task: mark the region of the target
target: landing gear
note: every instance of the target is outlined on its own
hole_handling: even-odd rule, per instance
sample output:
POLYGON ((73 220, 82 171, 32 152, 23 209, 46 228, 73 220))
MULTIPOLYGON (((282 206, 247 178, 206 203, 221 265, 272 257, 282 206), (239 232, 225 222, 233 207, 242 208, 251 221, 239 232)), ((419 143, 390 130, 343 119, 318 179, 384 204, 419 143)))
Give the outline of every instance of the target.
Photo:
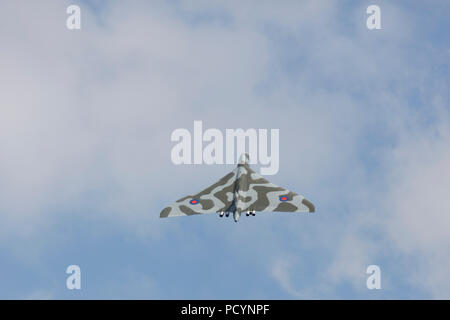
POLYGON ((247 211, 246 214, 247 217, 251 215, 255 216, 256 215, 256 211, 254 210, 252 211, 247 211))

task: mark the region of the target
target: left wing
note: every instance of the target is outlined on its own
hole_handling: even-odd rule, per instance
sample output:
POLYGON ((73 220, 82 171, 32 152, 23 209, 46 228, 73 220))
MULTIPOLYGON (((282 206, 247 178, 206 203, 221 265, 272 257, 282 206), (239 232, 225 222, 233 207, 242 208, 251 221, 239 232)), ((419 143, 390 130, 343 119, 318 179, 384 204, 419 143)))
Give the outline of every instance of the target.
POLYGON ((270 182, 252 170, 248 165, 244 165, 245 171, 242 171, 240 179, 238 208, 242 211, 265 211, 288 212, 314 212, 315 208, 313 204, 303 196, 284 188, 278 186, 270 182))
POLYGON ((204 190, 194 195, 189 195, 178 200, 173 204, 163 209, 160 214, 160 218, 176 216, 192 215, 197 214, 214 213, 227 210, 233 203, 237 170, 237 168, 215 183, 204 190))

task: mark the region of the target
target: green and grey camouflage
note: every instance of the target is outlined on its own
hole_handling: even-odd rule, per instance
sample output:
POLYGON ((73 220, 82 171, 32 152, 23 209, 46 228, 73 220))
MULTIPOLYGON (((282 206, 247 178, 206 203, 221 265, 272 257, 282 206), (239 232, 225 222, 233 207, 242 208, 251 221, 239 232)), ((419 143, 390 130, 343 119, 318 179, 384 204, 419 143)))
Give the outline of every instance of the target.
POLYGON ((256 211, 291 212, 314 212, 315 208, 313 204, 304 197, 291 191, 273 184, 259 175, 250 168, 248 164, 249 158, 247 154, 243 154, 239 162, 237 168, 206 189, 194 195, 187 196, 180 199, 173 204, 163 209, 160 215, 161 218, 179 216, 212 213, 218 213, 222 217, 233 213, 234 221, 238 221, 242 212, 246 212, 246 216, 255 215, 256 211))

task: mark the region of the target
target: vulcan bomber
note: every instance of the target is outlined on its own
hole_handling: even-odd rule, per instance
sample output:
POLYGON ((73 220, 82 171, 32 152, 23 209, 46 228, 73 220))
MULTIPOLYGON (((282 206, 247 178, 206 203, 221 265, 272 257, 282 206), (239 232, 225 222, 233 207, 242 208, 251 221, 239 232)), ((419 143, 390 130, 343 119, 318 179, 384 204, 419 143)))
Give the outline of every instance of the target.
POLYGON ((187 216, 199 214, 214 213, 218 213, 220 217, 228 217, 231 213, 236 223, 244 212, 248 216, 255 216, 257 212, 314 212, 315 208, 313 204, 303 196, 284 188, 278 186, 270 182, 258 174, 249 167, 249 157, 246 153, 241 156, 236 168, 218 181, 197 194, 186 196, 178 200, 173 204, 163 209, 160 214, 160 218, 179 216, 187 216))

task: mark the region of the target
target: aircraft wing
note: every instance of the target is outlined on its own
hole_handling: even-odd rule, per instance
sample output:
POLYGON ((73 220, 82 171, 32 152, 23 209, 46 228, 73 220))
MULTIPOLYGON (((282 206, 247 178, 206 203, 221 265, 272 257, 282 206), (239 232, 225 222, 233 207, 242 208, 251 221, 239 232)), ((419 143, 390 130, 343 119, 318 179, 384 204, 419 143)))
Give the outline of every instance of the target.
POLYGON ((188 195, 178 200, 173 204, 163 209, 160 214, 160 218, 209 213, 214 213, 227 210, 232 205, 234 196, 237 168, 215 183, 202 191, 194 195, 188 195))
POLYGON ((315 212, 315 206, 303 196, 281 187, 274 184, 259 175, 246 165, 245 166, 247 178, 241 181, 239 189, 239 198, 238 205, 242 211, 264 211, 287 212, 315 212))

